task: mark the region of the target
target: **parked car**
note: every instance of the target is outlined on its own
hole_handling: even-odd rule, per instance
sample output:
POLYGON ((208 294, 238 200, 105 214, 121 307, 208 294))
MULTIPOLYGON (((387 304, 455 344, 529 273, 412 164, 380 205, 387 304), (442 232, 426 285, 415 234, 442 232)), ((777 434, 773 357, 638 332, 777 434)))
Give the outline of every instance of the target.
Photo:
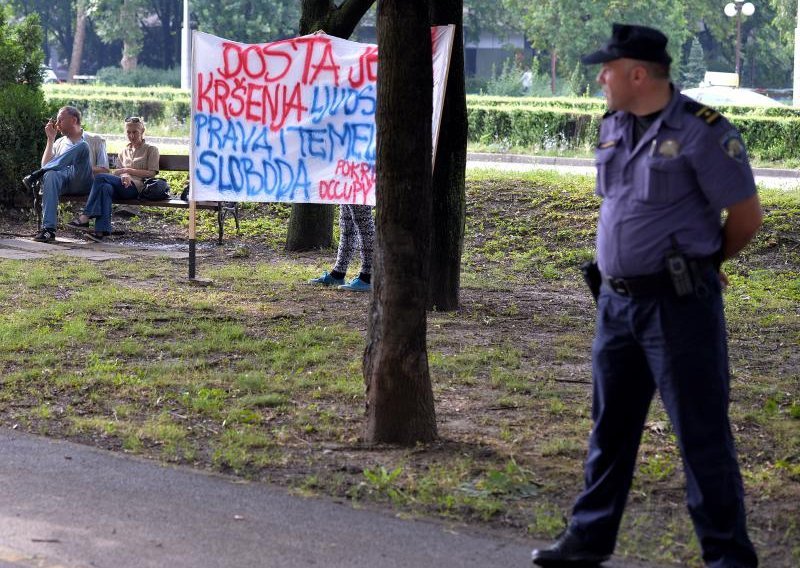
POLYGON ((41 65, 41 71, 43 80, 42 82, 46 84, 49 83, 59 83, 61 82, 54 71, 49 67, 45 65, 41 65))

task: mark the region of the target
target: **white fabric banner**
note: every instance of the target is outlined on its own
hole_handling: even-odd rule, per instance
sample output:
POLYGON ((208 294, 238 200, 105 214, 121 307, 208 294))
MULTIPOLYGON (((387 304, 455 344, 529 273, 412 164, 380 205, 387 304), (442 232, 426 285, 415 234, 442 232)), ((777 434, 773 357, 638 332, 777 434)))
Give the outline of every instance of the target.
MULTIPOLYGON (((376 92, 378 53, 376 45, 357 43, 322 34, 309 35, 265 44, 242 44, 194 31, 192 60, 191 199, 199 201, 268 201, 337 204, 375 204, 376 92)), ((432 28, 434 78, 433 141, 435 148, 453 39, 453 25, 432 28)))

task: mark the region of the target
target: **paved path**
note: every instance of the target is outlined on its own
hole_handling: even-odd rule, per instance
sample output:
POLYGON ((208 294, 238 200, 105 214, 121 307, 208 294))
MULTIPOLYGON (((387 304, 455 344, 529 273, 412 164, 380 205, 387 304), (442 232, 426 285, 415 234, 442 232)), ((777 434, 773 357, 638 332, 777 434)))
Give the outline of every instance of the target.
POLYGON ((297 567, 489 567, 528 566, 530 548, 525 544, 446 528, 440 524, 402 520, 379 512, 359 510, 329 501, 294 497, 279 488, 175 468, 60 441, 54 441, 0 429, 0 566, 53 568, 104 567, 112 568, 297 567))
POLYGON ((69 231, 57 231, 57 240, 53 243, 41 243, 34 241, 30 238, 14 237, 0 237, 0 258, 20 260, 43 258, 55 254, 82 258, 95 261, 101 261, 121 259, 133 256, 150 256, 161 257, 166 256, 176 259, 188 259, 187 245, 183 244, 168 246, 161 244, 150 244, 142 242, 125 242, 124 238, 115 238, 115 242, 109 242, 97 243, 79 238, 69 231))
MULTIPOLYGON (((295 568, 316 566, 358 568, 489 568, 528 567, 532 542, 522 542, 433 522, 403 520, 384 512, 357 509, 330 500, 295 497, 281 488, 164 465, 76 444, 39 437, 0 428, 0 568, 229 568, 295 568)), ((603 565, 609 568, 646 566, 612 561, 603 565)))

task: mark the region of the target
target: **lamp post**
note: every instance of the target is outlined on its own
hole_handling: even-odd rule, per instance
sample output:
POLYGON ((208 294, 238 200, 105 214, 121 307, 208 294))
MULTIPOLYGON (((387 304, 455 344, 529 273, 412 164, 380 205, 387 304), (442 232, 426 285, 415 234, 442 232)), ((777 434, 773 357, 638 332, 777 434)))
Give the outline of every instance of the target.
POLYGON ((191 88, 190 68, 191 66, 191 53, 190 49, 191 41, 191 28, 189 18, 189 0, 183 0, 183 22, 181 38, 181 88, 187 90, 191 88))
POLYGON ((729 17, 736 17, 736 37, 735 60, 735 70, 737 77, 740 76, 741 44, 741 15, 750 16, 755 12, 755 6, 750 2, 744 2, 744 0, 736 0, 727 4, 724 8, 724 13, 729 17))
POLYGON ((797 18, 795 32, 794 66, 793 85, 793 106, 800 107, 800 0, 798 0, 797 18))

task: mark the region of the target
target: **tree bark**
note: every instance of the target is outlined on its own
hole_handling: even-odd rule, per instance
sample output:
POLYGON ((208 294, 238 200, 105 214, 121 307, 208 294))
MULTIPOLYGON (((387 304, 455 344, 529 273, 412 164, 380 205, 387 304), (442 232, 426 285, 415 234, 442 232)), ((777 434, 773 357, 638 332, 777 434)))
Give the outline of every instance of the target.
POLYGON ((131 71, 135 69, 138 65, 138 50, 136 50, 137 55, 130 54, 136 49, 127 42, 123 42, 123 49, 121 61, 120 60, 121 68, 125 71, 131 71))
POLYGON ((86 34, 86 22, 87 18, 86 9, 86 0, 78 0, 76 8, 76 24, 71 56, 67 80, 71 82, 75 75, 79 74, 80 70, 82 55, 86 34))
POLYGON ((426 307, 431 216, 431 132, 432 78, 430 20, 427 0, 381 0, 378 9, 377 27, 381 64, 378 69, 377 110, 377 190, 380 195, 377 205, 377 230, 373 277, 373 293, 368 322, 368 336, 364 359, 364 372, 367 395, 367 416, 366 437, 367 441, 411 445, 437 438, 434 404, 426 352, 426 307))
POLYGON ((465 192, 465 173, 467 157, 467 142, 468 130, 464 67, 463 30, 463 0, 434 0, 430 2, 432 25, 456 25, 445 98, 433 176, 433 211, 430 276, 428 290, 428 308, 443 311, 453 311, 459 307, 460 276, 464 234, 466 201, 465 192))
MULTIPOLYGON (((300 23, 300 34, 305 35, 322 30, 329 35, 342 38, 349 38, 356 26, 375 0, 348 0, 338 7, 330 0, 303 0, 300 23)), ((333 243, 334 206, 313 204, 293 204, 287 234, 286 251, 299 251, 331 247, 333 243)))

